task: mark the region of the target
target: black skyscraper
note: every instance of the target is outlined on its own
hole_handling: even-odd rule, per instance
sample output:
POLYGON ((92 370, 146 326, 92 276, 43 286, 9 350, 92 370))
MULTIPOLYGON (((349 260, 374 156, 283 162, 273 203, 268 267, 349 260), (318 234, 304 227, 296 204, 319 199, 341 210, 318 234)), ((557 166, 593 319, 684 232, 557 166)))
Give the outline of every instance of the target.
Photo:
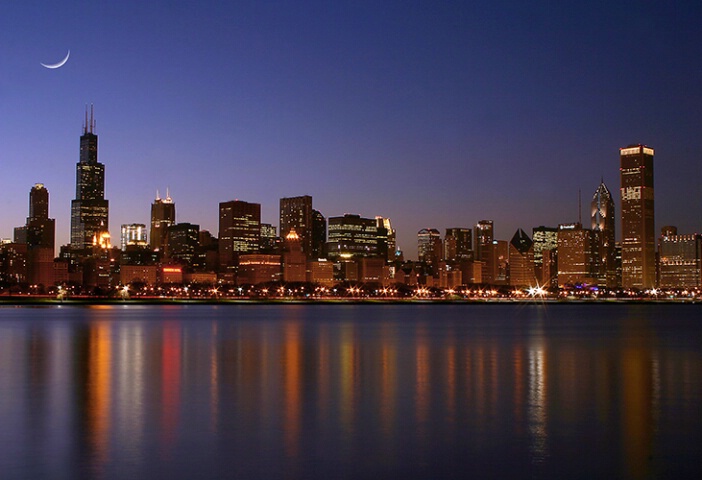
POLYGON ((92 106, 91 107, 89 120, 87 109, 83 135, 80 138, 80 159, 76 167, 76 197, 71 206, 71 247, 75 249, 82 249, 92 246, 94 237, 102 232, 108 231, 108 214, 109 208, 108 201, 104 197, 104 165, 97 161, 98 136, 94 134, 95 125, 92 106))

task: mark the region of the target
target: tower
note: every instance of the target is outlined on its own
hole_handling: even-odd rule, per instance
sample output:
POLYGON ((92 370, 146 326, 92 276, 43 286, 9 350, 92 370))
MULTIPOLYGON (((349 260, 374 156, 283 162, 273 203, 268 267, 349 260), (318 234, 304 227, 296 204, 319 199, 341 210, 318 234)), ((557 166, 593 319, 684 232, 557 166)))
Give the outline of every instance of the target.
POLYGON ((71 204, 71 248, 76 249, 82 249, 92 247, 94 238, 100 237, 102 233, 107 232, 109 224, 109 202, 104 197, 104 184, 105 166, 97 161, 98 145, 98 138, 95 132, 95 123, 92 104, 89 119, 87 107, 83 134, 80 138, 80 152, 79 161, 76 166, 76 197, 71 204))
POLYGON ((654 287, 656 275, 655 271, 654 174, 653 167, 654 149, 640 145, 634 145, 620 149, 621 209, 621 217, 622 231, 621 235, 622 253, 622 287, 645 289, 654 287))
POLYGON ((599 285, 605 285, 610 288, 616 287, 615 244, 615 231, 614 202, 611 194, 602 180, 592 198, 591 207, 591 226, 592 230, 599 233, 600 244, 599 245, 599 261, 600 269, 598 281, 599 285))
POLYGON ((280 199, 280 236, 285 239, 292 229, 294 229, 299 238, 302 249, 307 257, 311 257, 313 250, 313 220, 312 197, 308 195, 295 197, 283 198, 280 199))
POLYGON ((157 191, 156 197, 151 206, 151 220, 150 245, 153 250, 163 251, 166 241, 166 234, 168 227, 175 225, 176 217, 175 205, 167 189, 166 194, 166 198, 162 199, 157 191))
POLYGON ((53 251, 55 243, 55 220, 49 218, 49 195, 48 191, 43 184, 38 183, 30 190, 29 199, 29 216, 26 222, 27 243, 29 248, 42 246, 49 248, 53 251))
POLYGON ((475 228, 475 240, 476 244, 475 253, 476 259, 482 263, 482 283, 491 283, 495 281, 494 269, 495 261, 495 252, 493 247, 494 233, 494 225, 492 220, 483 220, 478 222, 475 228))
POLYGON ((261 205, 257 203, 250 203, 238 200, 219 203, 219 243, 220 265, 223 270, 237 265, 240 254, 258 253, 260 249, 261 223, 261 205))
POLYGON ((512 238, 509 247, 509 266, 510 270, 509 277, 509 284, 515 286, 535 286, 534 261, 534 251, 533 242, 522 229, 518 229, 512 238))

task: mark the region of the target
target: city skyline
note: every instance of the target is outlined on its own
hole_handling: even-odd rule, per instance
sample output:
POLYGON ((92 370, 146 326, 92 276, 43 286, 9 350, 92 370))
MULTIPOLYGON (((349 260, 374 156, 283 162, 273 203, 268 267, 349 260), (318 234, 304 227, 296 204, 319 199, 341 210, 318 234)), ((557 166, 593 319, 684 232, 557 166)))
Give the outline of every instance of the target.
MULTIPOLYGON (((7 173, 0 196, 0 237, 7 238, 26 220, 26 191, 42 182, 51 193, 51 218, 56 219, 56 245, 68 244, 73 177, 84 105, 95 104, 96 132, 100 137, 100 162, 106 166, 105 198, 110 199, 110 231, 114 239, 121 224, 150 223, 149 209, 157 189, 169 188, 178 207, 178 221, 196 223, 213 233, 217 231, 217 203, 238 199, 262 205, 261 222, 277 225, 279 198, 312 195, 317 209, 328 218, 349 213, 390 218, 398 234, 398 245, 410 259, 416 256, 416 233, 423 228, 474 227, 479 220, 493 219, 496 239, 509 239, 516 229, 571 222, 579 218, 577 191, 593 192, 602 179, 612 189, 618 186, 618 148, 641 143, 656 148, 656 235, 663 225, 676 225, 683 234, 699 231, 700 140, 702 34, 694 23, 702 6, 565 4, 556 10, 544 1, 527 6, 512 2, 473 6, 453 1, 440 5, 392 3, 379 7, 367 3, 289 6, 265 4, 203 5, 195 16, 190 8, 136 4, 76 6, 69 2, 38 8, 30 4, 6 7, 0 35, 2 48, 0 155, 7 173), (61 60, 70 49, 70 59, 59 69, 49 70, 39 64, 61 60)), ((615 211, 621 211, 619 195, 615 194, 615 211)))

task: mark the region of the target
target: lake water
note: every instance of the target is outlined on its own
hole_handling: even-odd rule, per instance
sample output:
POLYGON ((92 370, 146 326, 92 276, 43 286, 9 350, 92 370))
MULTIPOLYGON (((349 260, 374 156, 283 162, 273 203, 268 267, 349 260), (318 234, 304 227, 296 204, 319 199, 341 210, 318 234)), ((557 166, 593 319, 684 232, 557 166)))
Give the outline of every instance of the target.
POLYGON ((360 305, 126 306, 0 308, 0 478, 194 479, 199 478, 291 479, 596 478, 702 478, 702 308, 691 305, 360 305))

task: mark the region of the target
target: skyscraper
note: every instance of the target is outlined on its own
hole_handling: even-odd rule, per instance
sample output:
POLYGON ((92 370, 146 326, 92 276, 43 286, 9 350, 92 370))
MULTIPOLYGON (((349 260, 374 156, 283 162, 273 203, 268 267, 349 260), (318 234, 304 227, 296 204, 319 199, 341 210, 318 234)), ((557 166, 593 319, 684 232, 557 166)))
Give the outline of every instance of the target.
POLYGON ((473 260, 472 239, 472 229, 470 228, 452 227, 454 228, 447 228, 446 231, 444 241, 444 256, 446 261, 451 262, 456 262, 469 260, 473 260))
POLYGON ((98 137, 94 132, 95 124, 92 105, 89 119, 87 107, 83 134, 80 138, 80 154, 79 161, 76 166, 76 196, 71 205, 71 248, 76 249, 82 249, 91 247, 95 238, 99 238, 101 234, 108 231, 109 223, 109 202, 104 198, 105 166, 97 161, 98 137))
POLYGON ((494 233, 494 226, 492 220, 483 220, 478 222, 475 228, 475 237, 476 247, 475 249, 476 259, 482 263, 482 282, 487 283, 491 283, 495 281, 494 269, 495 263, 495 251, 493 247, 494 233))
POLYGON ((26 222, 26 242, 29 248, 40 246, 49 248, 53 251, 55 244, 55 220, 49 218, 49 195, 48 191, 43 184, 38 183, 30 190, 29 199, 29 216, 26 222))
POLYGON ((285 239, 292 229, 294 229, 299 238, 302 249, 307 257, 311 257, 313 249, 313 220, 312 197, 308 195, 285 198, 280 198, 280 236, 285 239))
POLYGON ((239 254, 258 253, 260 248, 261 222, 261 205, 257 203, 252 203, 236 200, 235 201, 223 202, 219 204, 219 240, 220 268, 225 269, 237 265, 239 254))
POLYGON ((419 262, 424 262, 429 265, 437 266, 439 261, 443 258, 442 245, 442 241, 440 233, 437 229, 432 228, 428 229, 425 228, 420 230, 417 235, 418 245, 418 258, 419 262))
POLYGON ((54 283, 53 272, 54 249, 55 243, 55 220, 48 217, 49 209, 49 193, 43 184, 38 183, 30 190, 29 199, 29 216, 26 222, 27 264, 27 281, 32 284, 41 285, 48 287, 54 283))
POLYGON ((375 256, 379 254, 378 244, 377 223, 375 219, 363 218, 355 214, 346 214, 340 217, 328 217, 328 230, 327 255, 332 259, 356 257, 375 256))
POLYGON ((621 209, 622 231, 621 235, 622 253, 622 287, 627 288, 653 288, 655 284, 655 252, 654 197, 654 173, 653 169, 654 149, 640 145, 633 145, 620 149, 621 209))
POLYGON ((167 188, 167 194, 165 199, 161 199, 158 190, 155 199, 151 206, 151 219, 150 244, 152 249, 160 251, 164 250, 166 239, 166 234, 168 227, 175 225, 176 217, 175 205, 167 188))
POLYGON ((534 255, 534 268, 536 279, 542 286, 550 286, 555 277, 555 272, 552 267, 556 267, 548 263, 555 260, 558 243, 558 228, 554 227, 539 226, 532 229, 532 236, 534 255), (546 254, 547 268, 544 268, 544 257, 546 254))
POLYGON ((600 241, 599 250, 599 264, 600 266, 598 280, 599 284, 612 288, 616 287, 615 243, 615 229, 614 202, 610 192, 602 180, 592 198, 591 207, 591 227, 593 231, 600 232, 599 237, 600 241))
POLYGON ((512 238, 509 247, 509 281, 510 285, 523 287, 530 286, 535 286, 534 261, 534 253, 533 242, 522 229, 518 229, 512 238))

